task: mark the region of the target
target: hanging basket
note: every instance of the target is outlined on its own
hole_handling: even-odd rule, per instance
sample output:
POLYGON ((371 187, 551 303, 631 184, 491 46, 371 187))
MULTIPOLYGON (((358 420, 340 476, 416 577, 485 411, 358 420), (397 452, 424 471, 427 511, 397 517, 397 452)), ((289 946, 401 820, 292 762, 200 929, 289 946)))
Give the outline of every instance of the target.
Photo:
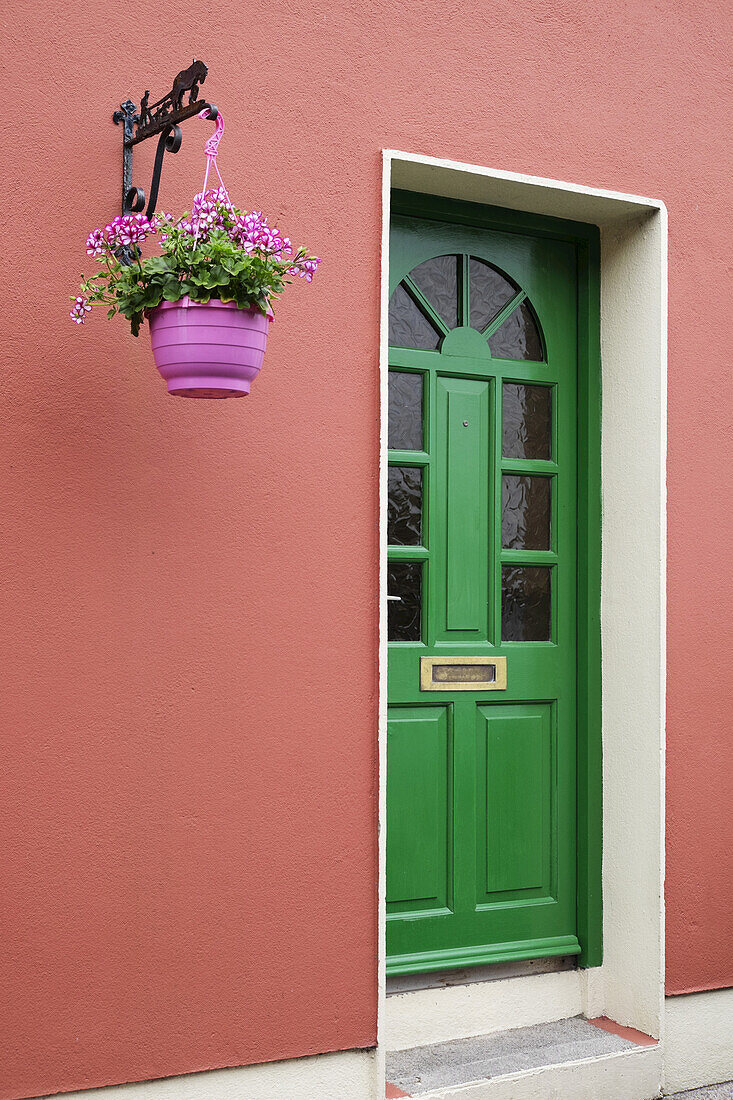
POLYGON ((154 360, 172 395, 193 398, 225 398, 246 396, 262 365, 272 311, 266 316, 258 309, 240 309, 233 303, 214 299, 205 304, 185 298, 176 303, 164 301, 148 314, 154 360))
MULTIPOLYGON (((218 111, 215 131, 205 144, 206 165, 201 192, 195 195, 191 213, 175 219, 172 214, 125 213, 103 228, 93 229, 87 240, 87 250, 105 269, 97 276, 82 282, 83 295, 75 297, 70 316, 78 324, 84 324, 93 301, 111 304, 108 317, 123 313, 136 337, 144 319, 148 321, 155 364, 171 395, 194 398, 227 398, 247 395, 262 366, 273 312, 268 304, 265 314, 257 305, 241 309, 236 302, 268 303, 278 297, 293 274, 311 281, 320 260, 301 247, 296 249, 259 211, 246 212, 233 206, 215 159, 225 123, 218 111), (143 258, 139 245, 159 232, 162 255, 143 258), (220 186, 207 189, 212 170, 220 186), (172 301, 185 287, 186 297, 172 301), (204 301, 213 292, 223 296, 204 301)), ((199 117, 208 117, 212 109, 208 105, 199 117)))

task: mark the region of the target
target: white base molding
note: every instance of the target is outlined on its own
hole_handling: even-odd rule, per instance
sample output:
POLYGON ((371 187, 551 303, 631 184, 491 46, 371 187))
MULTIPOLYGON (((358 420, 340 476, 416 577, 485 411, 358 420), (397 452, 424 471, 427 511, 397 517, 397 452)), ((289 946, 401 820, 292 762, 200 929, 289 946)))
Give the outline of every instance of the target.
POLYGON ((733 1079, 733 988, 668 997, 665 1004, 664 1080, 666 1093, 673 1093, 733 1079))
POLYGON ((352 1050, 247 1066, 216 1070, 131 1084, 124 1084, 64 1094, 74 1100, 372 1100, 385 1090, 377 1088, 377 1072, 375 1052, 352 1050))
POLYGON ((579 1015, 583 1010, 580 970, 533 975, 495 981, 433 989, 426 989, 387 996, 384 1014, 384 1045, 387 1050, 399 1050, 559 1020, 579 1015))

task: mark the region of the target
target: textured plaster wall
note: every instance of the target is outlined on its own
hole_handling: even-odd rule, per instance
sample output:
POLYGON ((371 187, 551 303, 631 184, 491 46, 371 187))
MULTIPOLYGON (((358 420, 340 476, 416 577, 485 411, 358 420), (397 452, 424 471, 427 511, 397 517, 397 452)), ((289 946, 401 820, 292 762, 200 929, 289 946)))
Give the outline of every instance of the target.
MULTIPOLYGON (((4 115, 2 472, 3 558, 3 870, 0 1099, 373 1044, 376 1026, 376 843, 378 330, 381 147, 400 148, 662 198, 670 214, 668 988, 673 991, 733 983, 729 702, 731 579, 721 553, 730 538, 730 271, 722 210, 730 201, 728 4, 513 3, 272 3, 265 7, 180 3, 173 8, 106 4, 8 1, 2 14, 8 103, 4 115), (242 206, 266 208, 283 227, 325 257, 317 283, 296 287, 278 310, 263 373, 245 402, 195 403, 169 399, 152 366, 146 335, 137 342, 100 316, 81 330, 68 322, 66 301, 85 262, 83 236, 118 211, 120 135, 108 118, 117 101, 150 87, 154 98, 195 53, 211 66, 206 91, 227 116, 221 169, 242 206)), ((180 152, 164 167, 161 206, 181 207, 199 185, 206 124, 191 120, 180 152)), ((147 187, 154 149, 136 154, 135 183, 147 187)))

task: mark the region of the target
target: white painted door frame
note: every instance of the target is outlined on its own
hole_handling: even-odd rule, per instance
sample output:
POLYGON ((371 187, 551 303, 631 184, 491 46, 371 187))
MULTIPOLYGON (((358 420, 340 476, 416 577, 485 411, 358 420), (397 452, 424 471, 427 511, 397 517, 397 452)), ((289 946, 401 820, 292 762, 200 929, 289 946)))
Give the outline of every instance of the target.
MULTIPOLYGON (((389 224, 391 191, 395 188, 595 224, 601 229, 602 468, 603 515, 601 604, 604 789, 603 825, 604 965, 578 974, 578 1000, 588 1015, 604 1015, 658 1038, 661 1034, 664 997, 664 773, 666 661, 666 536, 667 214, 664 204, 657 200, 391 150, 383 150, 380 365, 381 389, 380 538, 380 936, 379 1051, 390 1045, 389 1018, 395 1019, 396 1006, 386 1006, 386 837, 387 602, 386 598, 389 224)), ((485 983, 483 990, 493 1017, 501 1020, 504 991, 525 981, 529 997, 533 979, 485 983)), ((418 1009, 419 995, 405 994, 414 998, 408 1012, 418 1009)), ((426 1035, 436 1025, 426 1019, 426 1035)), ((412 1034, 421 1033, 418 1017, 412 1034)), ((547 985, 561 976, 547 975, 547 985)))

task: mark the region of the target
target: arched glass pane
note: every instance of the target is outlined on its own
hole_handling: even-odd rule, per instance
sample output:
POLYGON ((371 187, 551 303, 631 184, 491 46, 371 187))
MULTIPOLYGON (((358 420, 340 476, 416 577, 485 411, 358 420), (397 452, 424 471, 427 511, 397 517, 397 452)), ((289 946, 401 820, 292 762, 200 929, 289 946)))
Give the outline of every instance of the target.
POLYGON ((472 256, 469 263, 470 291, 470 326, 482 332, 489 323, 514 296, 519 288, 490 265, 472 256))
POLYGON ((410 277, 436 312, 440 315, 450 330, 458 326, 458 257, 454 255, 444 255, 429 259, 416 267, 410 273, 410 277))
POLYGON ((489 345, 492 356, 505 359, 542 361, 544 357, 540 335, 531 310, 525 301, 511 314, 489 339, 489 345))
POLYGON ((436 351, 440 341, 440 334, 428 320, 401 283, 392 294, 389 306, 389 344, 395 346, 436 351))

